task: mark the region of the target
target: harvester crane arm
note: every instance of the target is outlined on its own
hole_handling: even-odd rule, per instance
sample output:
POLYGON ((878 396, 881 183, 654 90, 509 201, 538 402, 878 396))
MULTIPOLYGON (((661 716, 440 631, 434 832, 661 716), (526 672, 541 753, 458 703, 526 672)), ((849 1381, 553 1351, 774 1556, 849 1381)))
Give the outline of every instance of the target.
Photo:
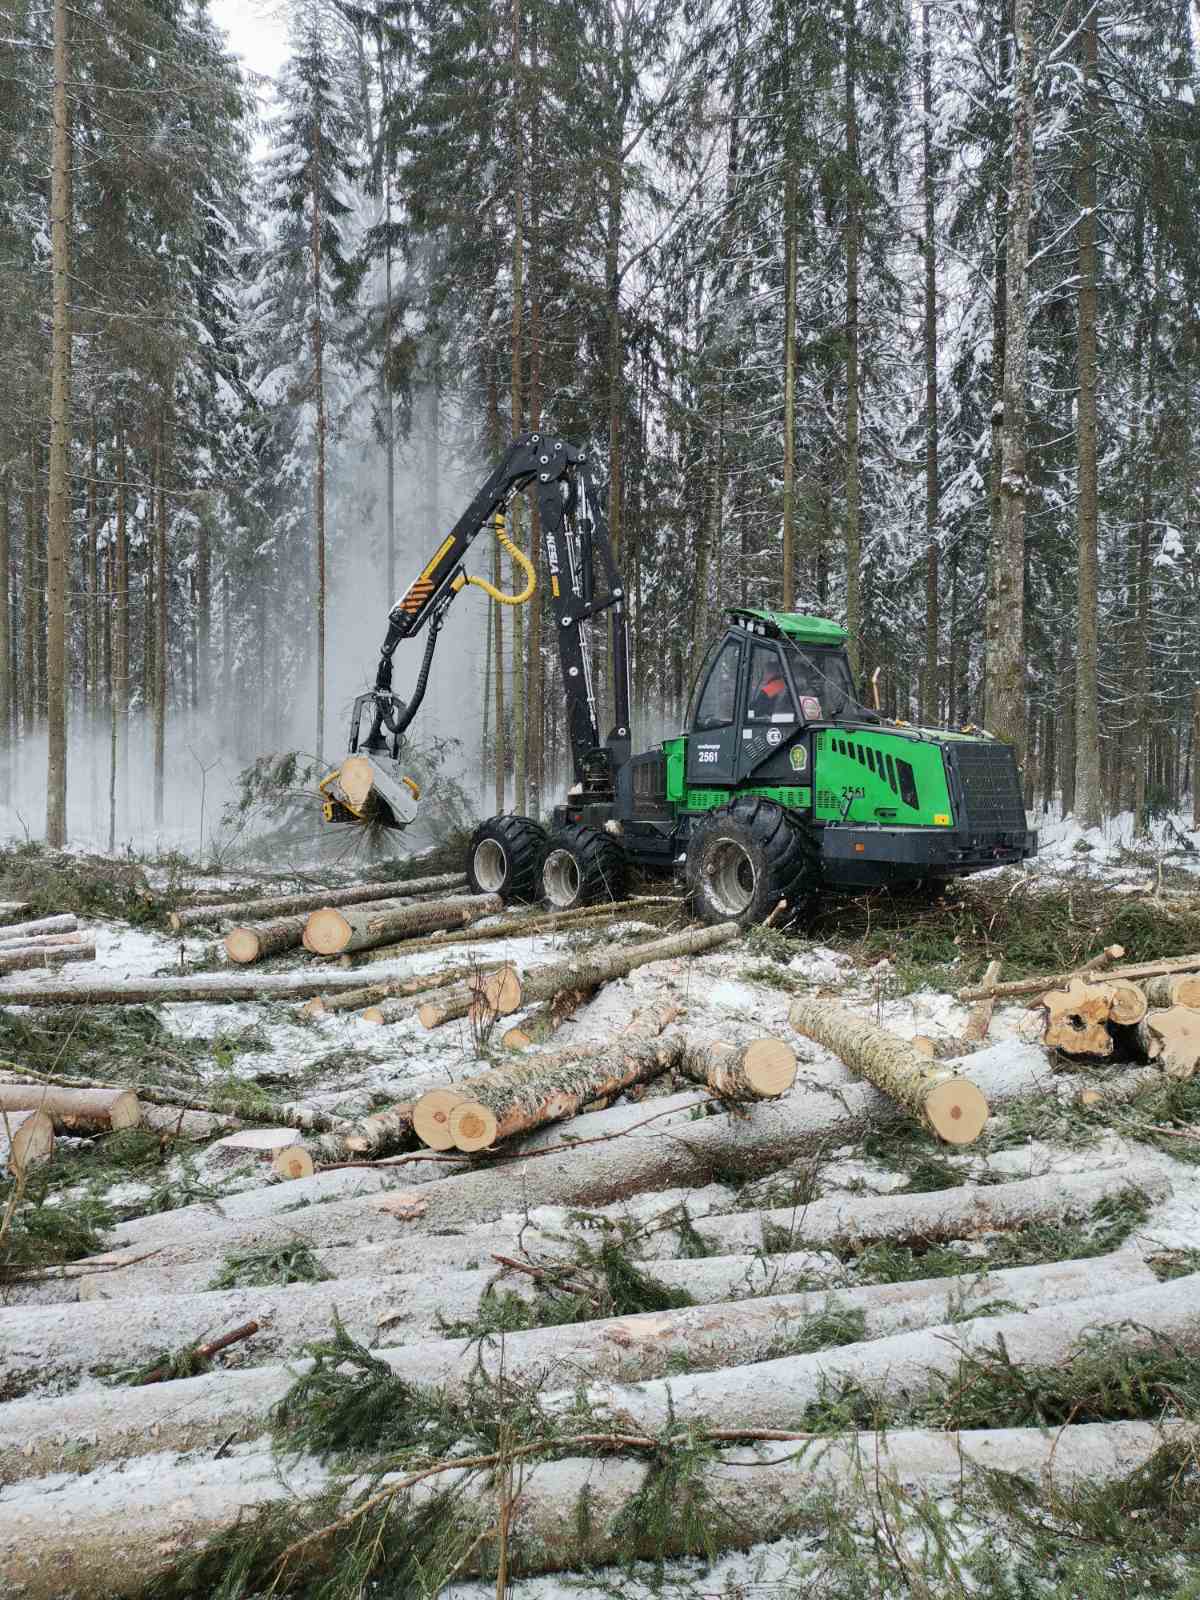
POLYGON ((536 492, 557 633, 576 781, 591 795, 612 794, 616 771, 630 756, 628 634, 622 582, 613 556, 606 519, 583 451, 561 439, 535 432, 518 436, 426 565, 391 609, 373 689, 356 698, 348 743, 352 754, 359 750, 359 727, 363 709, 370 705, 373 720, 363 750, 398 758, 402 740, 426 693, 437 637, 452 599, 468 585, 477 585, 502 604, 522 604, 534 594, 534 568, 506 536, 506 510, 513 497, 529 488, 536 492), (590 662, 581 637, 581 625, 608 609, 612 614, 615 725, 603 742, 590 662), (528 581, 521 594, 503 595, 484 579, 468 576, 461 563, 469 548, 488 526, 525 572, 528 581), (406 702, 392 692, 393 655, 401 642, 429 629, 423 659, 410 699, 406 702), (595 556, 602 568, 605 593, 596 595, 595 556))

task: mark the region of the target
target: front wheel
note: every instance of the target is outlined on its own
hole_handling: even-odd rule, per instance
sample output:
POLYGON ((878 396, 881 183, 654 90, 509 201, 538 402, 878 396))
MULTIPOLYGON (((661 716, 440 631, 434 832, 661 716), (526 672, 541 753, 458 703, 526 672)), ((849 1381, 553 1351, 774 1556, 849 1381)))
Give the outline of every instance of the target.
POLYGON ((686 853, 686 873, 695 911, 709 923, 736 921, 747 927, 765 923, 783 900, 786 906, 780 920, 790 922, 809 914, 819 881, 817 849, 803 823, 776 804, 759 796, 744 796, 707 814, 693 829, 686 853))
POLYGON ((478 826, 473 834, 467 851, 466 874, 471 891, 478 894, 498 894, 506 903, 514 901, 531 903, 540 898, 540 859, 545 845, 545 829, 529 819, 515 814, 504 814, 489 819, 478 826))
POLYGON ((547 903, 556 910, 565 910, 599 902, 621 900, 625 887, 625 860, 621 849, 608 834, 582 824, 571 824, 553 830, 547 839, 541 862, 542 893, 547 903))

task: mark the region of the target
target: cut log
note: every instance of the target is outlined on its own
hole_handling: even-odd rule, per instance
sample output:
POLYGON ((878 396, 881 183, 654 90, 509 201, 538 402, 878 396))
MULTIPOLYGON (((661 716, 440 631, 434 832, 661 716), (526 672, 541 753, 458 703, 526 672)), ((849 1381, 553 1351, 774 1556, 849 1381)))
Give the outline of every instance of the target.
MULTIPOLYGON (((969 986, 957 992, 959 1000, 970 1001, 986 997, 1003 998, 1039 993, 1053 987, 1064 987, 1074 978, 1086 975, 1089 970, 1096 970, 1095 961, 1072 971, 995 984, 987 991, 981 986, 969 986)), ((1200 971, 1200 953, 1106 969, 1105 978, 1139 980, 1156 976, 1200 971)), ((1120 950, 1124 955, 1123 947, 1113 946, 1112 950, 1120 950)))
POLYGON ((796 1031, 833 1051, 851 1070, 870 1081, 949 1144, 962 1145, 973 1142, 982 1131, 989 1115, 985 1097, 972 1081, 948 1071, 931 1067, 928 1060, 905 1041, 876 1026, 868 1019, 828 1002, 799 997, 792 1004, 788 1021, 796 1031))
POLYGON ((1107 980, 1110 993, 1110 1007, 1109 1018, 1112 1023, 1121 1026, 1132 1026, 1140 1023, 1147 1014, 1148 1002, 1144 991, 1131 981, 1114 978, 1107 980))
MULTIPOLYGON (((188 1111, 223 1117, 240 1116, 244 1108, 242 1102, 196 1099, 187 1096, 184 1091, 141 1085, 135 1091, 141 1103, 144 1123, 147 1105, 170 1112, 188 1111)), ((5 1069, 0 1065, 0 1082, 24 1084, 33 1083, 74 1090, 85 1089, 124 1092, 119 1085, 83 1077, 64 1077, 36 1072, 29 1069, 5 1069)), ((272 1117, 290 1127, 310 1132, 329 1131, 342 1125, 347 1120, 302 1105, 283 1103, 272 1108, 272 1117)))
POLYGON ((447 1151, 456 1147, 456 1142, 451 1126, 451 1114, 467 1098, 461 1089, 440 1085, 420 1096, 413 1105, 412 1120, 413 1129, 420 1142, 434 1150, 447 1151))
MULTIPOLYGON (((705 1558, 798 1534, 821 1538, 829 1526, 829 1506, 877 1497, 927 1495, 954 1500, 978 1471, 993 1471, 1041 1484, 1051 1505, 1084 1487, 1091 1492, 1145 1467, 1167 1441, 1187 1438, 1186 1424, 1127 1421, 1046 1429, 1002 1429, 947 1432, 895 1429, 806 1445, 787 1439, 724 1450, 697 1467, 688 1487, 696 1505, 720 1507, 720 1515, 706 1518, 705 1558)), ((309 1457, 291 1463, 283 1476, 277 1456, 266 1450, 219 1460, 204 1457, 165 1467, 153 1456, 129 1466, 122 1477, 124 1497, 105 1492, 111 1483, 74 1474, 50 1494, 37 1482, 12 1492, 6 1501, 12 1533, 0 1534, 0 1551, 10 1586, 24 1600, 64 1600, 63 1573, 70 1573, 71 1592, 120 1600, 142 1594, 176 1571, 181 1556, 260 1512, 325 1498, 323 1519, 349 1513, 362 1480, 338 1497, 335 1474, 309 1457)), ((481 1578, 494 1589, 494 1539, 486 1536, 503 1518, 521 1552, 522 1573, 579 1572, 629 1561, 629 1527, 655 1492, 661 1468, 644 1444, 626 1454, 585 1454, 524 1463, 519 1497, 496 1492, 504 1474, 479 1474, 463 1485, 464 1526, 479 1533, 452 1569, 456 1579, 481 1578)), ((657 1557, 697 1556, 696 1534, 690 1517, 669 1518, 652 1552, 657 1557)), ((419 1507, 440 1486, 437 1478, 410 1491, 419 1507)), ((443 1568, 431 1567, 426 1575, 443 1593, 443 1568)), ((402 1481, 394 1474, 370 1485, 378 1492, 402 1481)), ((738 1443, 734 1430, 713 1442, 738 1443)), ((295 1588, 295 1562, 285 1581, 295 1588)))
POLYGON ((306 916, 301 913, 271 921, 243 924, 235 927, 224 937, 225 950, 230 960, 238 964, 249 964, 302 945, 306 916))
POLYGON ((307 924, 309 945, 317 954, 334 955, 379 945, 406 933, 416 935, 430 930, 461 926, 502 909, 503 901, 497 895, 478 895, 414 904, 395 901, 347 908, 323 907, 310 913, 307 924))
POLYGON ((67 1089, 6 1083, 0 1083, 0 1110, 9 1112, 35 1110, 43 1112, 51 1118, 56 1134, 86 1135, 140 1126, 141 1108, 136 1094, 129 1090, 67 1089))
POLYGON ((361 987, 361 975, 325 970, 263 974, 244 970, 155 978, 108 978, 105 982, 12 985, 0 988, 0 1004, 36 1006, 82 1005, 148 1005, 189 1002, 226 1003, 273 999, 296 1000, 361 987))
POLYGON ((401 896, 449 892, 466 884, 465 874, 445 874, 421 878, 364 884, 338 889, 326 889, 297 894, 183 907, 169 915, 170 925, 176 931, 199 925, 233 919, 282 917, 323 907, 352 905, 401 896))
POLYGON ((42 967, 57 967, 71 962, 94 961, 96 956, 96 947, 94 943, 88 942, 66 946, 50 946, 35 944, 6 947, 0 950, 0 974, 42 967))
POLYGON ((1158 976, 1145 981, 1142 986, 1148 1006, 1163 1009, 1178 1006, 1200 1008, 1200 973, 1158 976))
POLYGON ((1168 1076, 1177 1079, 1189 1079, 1194 1075, 1200 1059, 1200 1011, 1183 1005, 1149 1011, 1135 1030, 1135 1035, 1146 1058, 1156 1062, 1168 1076))
POLYGON ((1113 992, 1110 984, 1073 978, 1065 988, 1049 990, 1041 996, 1035 1011, 1041 1014, 1029 1020, 1044 1045, 1070 1055, 1106 1058, 1112 1055, 1114 1042, 1107 1023, 1111 1014, 1113 992))
POLYGON ((42 1110, 28 1109, 0 1112, 0 1171, 5 1171, 11 1176, 16 1176, 35 1164, 52 1158, 54 1146, 54 1131, 52 1119, 42 1110))
POLYGON ((740 1048, 720 1042, 694 1046, 680 1052, 673 1064, 682 1075, 706 1086, 717 1096, 734 1100, 776 1098, 791 1089, 796 1076, 797 1060, 794 1049, 783 1040, 762 1037, 740 1048))
POLYGON ((0 925, 8 925, 29 910, 29 902, 5 901, 0 903, 0 925))
MULTIPOLYGON (((217 1140, 203 1153, 206 1164, 231 1165, 254 1159, 274 1165, 278 1153, 296 1145, 296 1131, 287 1127, 244 1128, 217 1140)), ((291 1177, 309 1176, 314 1168, 311 1160, 307 1159, 303 1164, 308 1170, 287 1173, 291 1177)))
MULTIPOLYGON (((994 1007, 994 997, 990 994, 975 1003, 962 1032, 963 1042, 971 1044, 980 1043, 986 1039, 990 1029, 994 1007)), ((999 979, 1002 963, 998 960, 993 960, 987 965, 981 986, 986 990, 993 989, 999 979)))
POLYGON ((81 932, 69 932, 19 936, 15 938, 0 938, 0 952, 15 948, 23 948, 57 947, 83 944, 88 941, 87 936, 81 932))
POLYGON ((696 1074, 705 1082, 750 1083, 752 1076, 773 1086, 767 1092, 777 1094, 786 1075, 788 1056, 794 1076, 795 1054, 775 1040, 758 1040, 739 1050, 728 1050, 706 1039, 683 1035, 664 1045, 647 1047, 636 1034, 629 1034, 616 1049, 547 1066, 535 1057, 468 1079, 460 1085, 462 1100, 449 1111, 449 1129, 454 1145, 465 1153, 475 1152, 547 1124, 570 1117, 592 1102, 610 1099, 637 1084, 649 1082, 678 1065, 696 1063, 696 1074))
POLYGON ((342 957, 342 962, 359 966, 449 944, 484 942, 501 938, 533 936, 578 929, 622 920, 622 912, 630 918, 637 918, 660 907, 677 907, 680 903, 676 898, 663 896, 593 905, 562 912, 543 915, 525 914, 471 929, 469 933, 449 931, 432 935, 418 944, 386 946, 355 956, 342 957))
POLYGON ((536 1008, 518 1025, 506 1030, 501 1041, 505 1048, 521 1050, 545 1043, 572 1017, 593 998, 596 990, 580 989, 567 989, 560 992, 536 1008))
POLYGON ((30 939, 43 935, 58 934, 77 931, 78 925, 75 914, 60 914, 18 923, 9 923, 3 926, 2 936, 5 943, 10 943, 20 939, 30 939))
POLYGON ((359 1011, 388 999, 418 996, 465 980, 475 971, 491 972, 495 967, 474 968, 464 964, 436 972, 381 980, 340 994, 314 998, 301 1009, 304 1015, 319 1016, 345 1011, 359 1011))
MULTIPOLYGON (((564 961, 530 969, 521 979, 511 1011, 549 998, 563 989, 595 988, 650 963, 706 953, 740 936, 743 930, 735 922, 686 931, 643 944, 614 947, 569 958, 564 961)), ((466 984, 437 1003, 421 1008, 420 1021, 430 1029, 465 1015, 480 999, 466 984)), ((506 1004, 513 987, 494 976, 485 982, 484 997, 487 1005, 498 1011, 501 1000, 506 1004)))

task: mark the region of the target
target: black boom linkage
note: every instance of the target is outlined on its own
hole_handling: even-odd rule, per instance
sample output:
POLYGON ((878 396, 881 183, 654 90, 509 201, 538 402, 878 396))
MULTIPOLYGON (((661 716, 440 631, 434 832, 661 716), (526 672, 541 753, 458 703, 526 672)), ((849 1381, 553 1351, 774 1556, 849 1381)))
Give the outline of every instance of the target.
POLYGON ((364 749, 399 754, 401 739, 418 711, 426 691, 437 637, 452 599, 470 582, 491 589, 466 575, 461 561, 474 540, 499 516, 498 534, 503 539, 505 509, 517 494, 533 486, 537 496, 566 697, 575 778, 591 796, 611 793, 617 772, 631 754, 628 628, 623 585, 615 564, 607 523, 589 471, 587 454, 563 440, 534 432, 519 436, 417 578, 391 609, 374 690, 357 697, 352 715, 350 749, 355 752, 363 707, 370 702, 374 719, 364 749), (616 724, 602 743, 590 662, 582 643, 581 625, 604 611, 611 611, 616 724), (426 628, 430 629, 420 670, 408 703, 392 693, 392 657, 399 643, 426 628), (594 556, 599 553, 607 593, 595 595, 594 556))

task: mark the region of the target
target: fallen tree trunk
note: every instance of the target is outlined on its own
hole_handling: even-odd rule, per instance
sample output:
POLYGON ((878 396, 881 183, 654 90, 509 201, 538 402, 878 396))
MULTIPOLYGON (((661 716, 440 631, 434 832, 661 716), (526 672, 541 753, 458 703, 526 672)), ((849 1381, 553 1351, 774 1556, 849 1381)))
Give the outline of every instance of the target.
POLYGON ((0 1083, 0 1111, 14 1112, 32 1110, 44 1112, 51 1118, 56 1133, 86 1135, 140 1126, 141 1110, 136 1093, 129 1090, 64 1089, 39 1086, 0 1083))
POLYGON ((148 1005, 200 1001, 212 1003, 280 999, 305 999, 320 994, 361 987, 361 978, 354 973, 338 973, 323 969, 315 973, 306 972, 261 974, 246 971, 209 973, 156 978, 109 979, 101 983, 11 986, 0 989, 0 1004, 39 1006, 78 1005, 148 1005))
POLYGON ((66 946, 34 944, 4 947, 0 951, 0 974, 25 970, 40 967, 57 967, 71 962, 94 961, 96 956, 96 947, 93 941, 66 946))
POLYGON ((183 907, 169 915, 170 925, 175 931, 228 919, 280 917, 328 906, 353 905, 386 898, 452 891, 466 884, 465 874, 444 874, 422 878, 356 885, 347 888, 310 891, 306 893, 183 907))
MULTIPOLYGON (((989 986, 968 986, 957 991, 957 998, 966 1001, 988 998, 1001 999, 1043 992, 1049 989, 1065 987, 1074 979, 1096 971, 1100 957, 1071 971, 993 984, 989 986)), ((1200 953, 1106 969, 1105 978, 1138 980, 1157 976, 1200 971, 1200 953)))
POLYGON ((647 897, 627 901, 593 905, 557 913, 515 916, 483 927, 474 928, 468 933, 447 932, 433 935, 417 944, 388 946, 365 952, 359 957, 342 956, 341 963, 358 966, 452 943, 473 943, 511 937, 533 936, 612 922, 624 911, 633 918, 659 907, 677 906, 682 903, 674 897, 647 897))
POLYGON ((79 931, 33 935, 23 935, 16 938, 0 938, 0 951, 6 951, 10 949, 49 948, 78 945, 88 942, 86 936, 79 931))
POLYGON ((871 1082, 947 1142, 960 1146, 974 1141, 982 1131, 988 1116, 988 1103, 979 1089, 969 1080, 942 1069, 931 1068, 928 1059, 903 1040, 874 1025, 868 1019, 829 1002, 798 997, 789 1009, 789 1023, 796 1031, 833 1051, 850 1069, 871 1082))
MULTIPOLYGON (((253 1316, 259 1324, 252 1359, 274 1358, 274 1371, 259 1369, 273 1389, 235 1377, 227 1390, 229 1426, 265 1426, 265 1409, 284 1395, 292 1377, 284 1362, 329 1332, 335 1314, 350 1336, 374 1349, 404 1380, 460 1391, 469 1374, 470 1340, 441 1338, 444 1326, 476 1321, 489 1296, 514 1294, 531 1301, 541 1287, 536 1277, 494 1265, 489 1271, 371 1276, 274 1288, 249 1288, 9 1310, 0 1326, 0 1399, 8 1401, 152 1361, 164 1348, 187 1349, 208 1338, 210 1330, 253 1316)), ((864 1340, 940 1324, 1001 1301, 1011 1311, 1124 1293, 1156 1282, 1153 1270, 1132 1252, 1107 1257, 947 1279, 765 1294, 751 1257, 726 1258, 721 1274, 728 1296, 713 1297, 689 1262, 654 1262, 645 1269, 658 1283, 688 1291, 693 1304, 658 1312, 547 1326, 517 1335, 511 1352, 518 1369, 535 1367, 631 1381, 665 1375, 685 1363, 692 1370, 711 1370, 765 1360, 802 1332, 808 1319, 833 1311, 862 1316, 864 1340)), ((26 1457, 21 1476, 51 1469, 51 1462, 26 1457)), ((0 1420, 0 1472, 6 1468, 4 1424, 0 1420)), ((77 1432, 92 1432, 80 1417, 77 1432)))
MULTIPOLYGON (((1040 1482, 1048 1495, 1064 1495, 1079 1484, 1100 1487, 1145 1466, 1165 1441, 1187 1437, 1186 1424, 1121 1422, 1067 1426, 1059 1430, 1005 1429, 941 1433, 915 1429, 856 1434, 802 1444, 785 1440, 725 1450, 700 1466, 690 1491, 698 1504, 720 1507, 720 1519, 708 1518, 702 1544, 690 1519, 679 1516, 664 1525, 659 1541, 641 1543, 628 1532, 662 1468, 645 1457, 655 1442, 632 1435, 623 1457, 615 1429, 607 1452, 525 1464, 519 1497, 502 1501, 504 1473, 477 1476, 463 1489, 464 1555, 453 1567, 454 1576, 490 1576, 495 1565, 490 1532, 503 1517, 528 1573, 589 1570, 628 1562, 632 1553, 654 1558, 706 1556, 802 1533, 821 1535, 832 1519, 852 1518, 865 1502, 909 1492, 955 1497, 974 1472, 990 1470, 1040 1482)), ((285 1478, 272 1453, 237 1451, 232 1460, 187 1462, 164 1474, 153 1456, 126 1469, 123 1491, 139 1509, 132 1520, 123 1497, 106 1498, 87 1477, 76 1477, 49 1496, 34 1482, 11 1496, 13 1534, 0 1534, 0 1553, 23 1600, 63 1600, 63 1573, 69 1573, 73 1592, 131 1600, 207 1540, 260 1510, 291 1500, 303 1504, 329 1492, 334 1475, 309 1457, 290 1464, 285 1478)), ((354 1480, 327 1516, 347 1511, 364 1485, 354 1480)), ((412 1491, 419 1503, 439 1486, 437 1479, 412 1491)), ((401 1482, 395 1475, 380 1480, 385 1489, 401 1482)), ((604 1445, 602 1434, 576 1446, 604 1445)), ((428 1574, 441 1586, 440 1569, 428 1574)))
MULTIPOLYGON (((990 994, 975 1002, 961 1036, 965 1044, 978 1044, 986 1040, 991 1024, 995 1005, 994 997, 990 994)), ((985 989, 993 988, 998 981, 1002 966, 1001 960, 992 960, 985 971, 982 986, 985 989)))
POLYGON ((521 1023, 510 1028, 503 1034, 501 1042, 506 1049, 521 1050, 545 1043, 572 1017, 595 996, 596 989, 564 989, 531 1011, 521 1023))
POLYGON ((674 1070, 682 1075, 706 1086, 717 1096, 733 1100, 777 1098, 791 1088, 796 1077, 797 1065, 795 1051, 786 1042, 772 1038, 762 1038, 739 1049, 721 1042, 685 1044, 673 1063, 674 1070))
POLYGON ((0 925, 8 925, 11 919, 16 919, 29 909, 29 902, 3 901, 0 905, 0 925))
POLYGON ((51 1158, 54 1147, 54 1131, 52 1119, 43 1111, 32 1109, 0 1112, 0 1171, 15 1177, 33 1165, 51 1158))
MULTIPOLYGON (((143 1120, 147 1105, 176 1112, 185 1111, 208 1114, 217 1117, 240 1117, 245 1105, 238 1101, 193 1099, 180 1091, 140 1084, 135 1090, 143 1109, 143 1120)), ((46 1074, 0 1062, 0 1082, 41 1084, 66 1089, 85 1089, 120 1091, 122 1087, 102 1080, 46 1074)), ((327 1131, 342 1125, 345 1119, 295 1104, 287 1103, 272 1107, 271 1115, 275 1120, 306 1131, 327 1131)))
POLYGON ((306 918, 306 914, 299 913, 274 920, 236 925, 225 937, 224 946, 229 959, 238 964, 249 964, 302 945, 306 918))
MULTIPOLYGON (((546 999, 564 989, 597 988, 604 983, 626 975, 640 967, 658 961, 703 954, 735 939, 743 932, 736 922, 689 930, 644 944, 617 947, 574 957, 528 971, 518 982, 517 1004, 507 1006, 509 1011, 546 999)), ((467 985, 442 1000, 422 1006, 418 1014, 423 1025, 428 1029, 466 1015, 473 1005, 498 1010, 501 999, 507 1004, 504 974, 496 974, 485 980, 481 998, 467 985)))
POLYGON ((310 912, 307 923, 308 941, 313 952, 324 955, 334 955, 380 945, 400 935, 415 935, 438 929, 463 926, 503 909, 503 901, 494 893, 414 904, 397 901, 383 901, 355 908, 324 907, 310 912))
POLYGON ((23 922, 5 924, 0 935, 6 944, 22 939, 32 939, 42 935, 52 935, 77 931, 78 925, 76 914, 60 914, 23 922))
MULTIPOLYGON (((432 991, 466 980, 475 968, 462 965, 437 972, 383 980, 335 995, 315 997, 301 1008, 302 1015, 317 1017, 349 1010, 358 1011, 388 999, 415 996, 423 997, 427 991, 432 991)), ((479 969, 489 973, 494 967, 479 969)))
MULTIPOLYGON (((1112 1342, 1128 1350, 1146 1349, 1165 1337, 1182 1349, 1200 1352, 1200 1274, 1165 1283, 1069 1302, 1063 1305, 977 1319, 745 1366, 609 1388, 594 1386, 585 1391, 585 1403, 598 1412, 619 1411, 623 1423, 650 1430, 703 1417, 709 1425, 759 1428, 804 1427, 809 1409, 827 1394, 853 1388, 884 1401, 896 1396, 909 1406, 931 1395, 945 1393, 948 1410, 953 1403, 948 1387, 969 1377, 971 1360, 995 1359, 1001 1349, 1006 1366, 1019 1369, 1067 1367, 1076 1359, 1081 1341, 1100 1327, 1109 1328, 1112 1342)), ((548 1410, 566 1410, 581 1403, 577 1389, 542 1400, 548 1410)), ((510 1335, 505 1347, 506 1371, 512 1355, 510 1335)))

